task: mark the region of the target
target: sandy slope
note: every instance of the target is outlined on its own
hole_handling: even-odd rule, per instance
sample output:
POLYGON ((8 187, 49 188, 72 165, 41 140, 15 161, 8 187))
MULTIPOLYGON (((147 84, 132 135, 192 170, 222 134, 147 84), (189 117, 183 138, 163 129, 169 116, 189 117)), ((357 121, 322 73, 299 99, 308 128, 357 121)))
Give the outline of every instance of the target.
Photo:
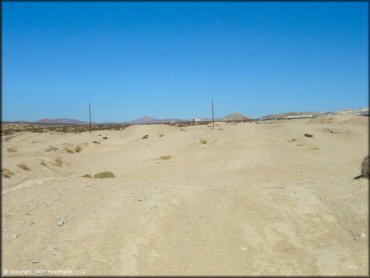
POLYGON ((15 174, 10 178, 2 178, 3 271, 22 270, 66 271, 70 274, 201 275, 301 275, 367 275, 368 268, 368 181, 364 179, 353 180, 360 172, 361 159, 368 153, 368 118, 353 116, 337 116, 312 119, 236 124, 218 123, 214 132, 207 126, 192 126, 181 128, 164 125, 131 126, 121 131, 97 131, 92 134, 53 134, 21 133, 3 138, 3 166, 15 174), (113 171, 115 179, 94 179, 80 177, 85 174, 94 174, 103 171, 113 171), (72 149, 79 145, 82 151, 71 153, 65 152, 64 147, 72 149), (23 162, 31 169, 27 172, 16 165, 23 162), (56 225, 59 218, 64 219, 64 226, 56 225), (59 157, 63 164, 59 167, 54 160, 59 157), (311 133, 315 137, 305 138, 303 133, 311 133), (44 151, 51 145, 58 149, 44 151), (160 156, 172 156, 166 161, 160 156), (148 139, 140 139, 146 134, 150 135, 148 139), (93 144, 94 139, 102 144, 93 144))

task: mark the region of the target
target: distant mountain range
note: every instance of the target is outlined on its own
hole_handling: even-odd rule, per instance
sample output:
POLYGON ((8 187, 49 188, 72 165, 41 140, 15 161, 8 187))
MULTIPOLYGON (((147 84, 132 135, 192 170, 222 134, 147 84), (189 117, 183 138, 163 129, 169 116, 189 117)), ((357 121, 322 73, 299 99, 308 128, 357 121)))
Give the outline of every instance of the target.
MULTIPOLYGON (((369 107, 364 107, 360 109, 343 109, 336 112, 290 112, 275 114, 271 114, 258 118, 258 120, 288 119, 289 118, 313 117, 330 114, 351 115, 351 114, 367 116, 369 115, 369 107)), ((67 118, 63 118, 51 119, 45 118, 35 122, 19 121, 2 121, 2 123, 24 123, 33 124, 56 125, 89 125, 89 122, 85 121, 81 121, 76 119, 67 118)), ((150 124, 178 122, 188 121, 192 121, 193 119, 189 120, 183 119, 170 118, 166 119, 158 119, 147 116, 145 116, 131 121, 121 122, 105 122, 100 124, 150 124)), ((235 112, 221 118, 215 118, 215 121, 253 121, 253 119, 247 117, 241 113, 235 112)), ((194 118, 195 121, 211 121, 211 118, 194 118)), ((94 124, 98 124, 100 123, 92 123, 94 124)))
POLYGON ((89 124, 89 122, 77 120, 75 119, 66 118, 50 119, 44 118, 46 119, 42 119, 35 122, 37 124, 63 124, 80 125, 85 125, 89 124))
MULTIPOLYGON (((100 124, 153 124, 168 123, 175 122, 192 121, 191 120, 171 118, 161 119, 153 118, 149 116, 145 116, 131 121, 121 122, 105 122, 100 124)), ((64 118, 52 119, 44 118, 33 123, 38 124, 59 124, 68 125, 66 124, 75 125, 87 125, 90 123, 86 121, 81 121, 76 119, 64 118)), ((250 121, 251 119, 239 113, 233 113, 221 118, 215 118, 216 121, 250 121)), ((194 118, 203 121, 209 121, 212 119, 206 118, 194 118)), ((92 124, 98 124, 97 122, 92 124)))

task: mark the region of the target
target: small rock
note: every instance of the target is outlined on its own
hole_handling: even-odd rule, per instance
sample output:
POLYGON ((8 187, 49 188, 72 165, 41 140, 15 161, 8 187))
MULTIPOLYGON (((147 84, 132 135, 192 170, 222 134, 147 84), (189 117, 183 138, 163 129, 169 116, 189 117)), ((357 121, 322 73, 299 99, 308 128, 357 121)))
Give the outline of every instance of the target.
POLYGON ((100 142, 94 141, 93 142, 93 143, 98 144, 100 144, 100 142))
POLYGON ((108 137, 103 137, 103 139, 108 139, 108 137))
POLYGON ((33 259, 32 262, 33 264, 38 263, 39 263, 39 260, 37 259, 33 259))
POLYGON ((64 220, 63 219, 59 219, 57 222, 58 226, 60 226, 64 225, 64 220))
POLYGON ((365 238, 366 236, 366 234, 362 232, 361 235, 362 238, 365 238))
POLYGON ((15 239, 19 236, 17 234, 13 234, 12 238, 15 239))
POLYGON ((313 137, 313 135, 306 133, 303 135, 306 137, 313 137))
POLYGON ((150 135, 145 135, 141 138, 143 139, 147 139, 149 136, 150 135))
POLYGON ((247 247, 246 247, 243 246, 239 248, 243 251, 247 251, 247 247))

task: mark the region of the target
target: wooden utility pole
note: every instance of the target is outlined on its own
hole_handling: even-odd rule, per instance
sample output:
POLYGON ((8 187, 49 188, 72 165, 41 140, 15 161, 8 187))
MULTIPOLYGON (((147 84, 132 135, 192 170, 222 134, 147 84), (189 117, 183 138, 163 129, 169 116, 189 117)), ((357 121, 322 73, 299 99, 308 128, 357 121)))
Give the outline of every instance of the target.
POLYGON ((213 129, 214 131, 214 102, 212 97, 212 115, 213 129))
POLYGON ((91 116, 91 106, 89 101, 89 112, 90 126, 90 134, 91 132, 92 127, 91 116))

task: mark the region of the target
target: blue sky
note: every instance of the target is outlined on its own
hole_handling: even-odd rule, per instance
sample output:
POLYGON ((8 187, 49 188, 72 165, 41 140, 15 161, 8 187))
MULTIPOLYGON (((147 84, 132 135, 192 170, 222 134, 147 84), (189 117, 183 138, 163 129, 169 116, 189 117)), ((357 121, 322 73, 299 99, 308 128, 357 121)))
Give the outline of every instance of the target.
POLYGON ((65 117, 88 120, 88 102, 92 101, 93 121, 127 121, 146 115, 158 118, 179 118, 210 117, 212 96, 215 102, 215 116, 220 117, 237 111, 254 118, 273 113, 292 111, 317 111, 368 106, 368 2, 232 2, 136 2, 54 2, 3 2, 2 32, 3 40, 3 73, 2 112, 3 120, 37 120, 43 118, 60 118, 65 117))

